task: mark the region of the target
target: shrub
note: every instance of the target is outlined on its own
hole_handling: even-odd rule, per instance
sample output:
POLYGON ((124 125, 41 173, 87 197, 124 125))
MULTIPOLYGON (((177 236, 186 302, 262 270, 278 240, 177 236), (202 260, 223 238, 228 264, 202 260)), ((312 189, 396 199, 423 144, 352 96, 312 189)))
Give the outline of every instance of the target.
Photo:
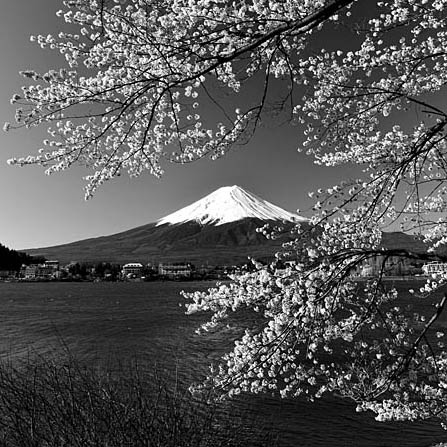
POLYGON ((233 410, 229 417, 228 404, 212 402, 204 396, 199 399, 194 398, 175 381, 161 378, 159 372, 147 372, 136 366, 114 371, 83 366, 71 357, 64 361, 38 358, 18 364, 0 363, 0 441, 2 445, 26 447, 90 446, 101 447, 206 447, 269 446, 274 445, 276 435, 265 429, 257 429, 255 420, 249 416, 237 415, 233 410))

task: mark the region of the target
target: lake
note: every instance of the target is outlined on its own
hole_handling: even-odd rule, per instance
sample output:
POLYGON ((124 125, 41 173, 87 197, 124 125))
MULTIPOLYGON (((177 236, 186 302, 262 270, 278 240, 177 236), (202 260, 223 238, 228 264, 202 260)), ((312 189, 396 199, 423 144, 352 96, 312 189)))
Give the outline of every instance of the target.
MULTIPOLYGON (((198 380, 206 373, 208 364, 231 345, 231 333, 214 334, 208 337, 198 336, 193 331, 206 317, 202 315, 186 316, 180 304, 185 301, 179 294, 181 290, 191 291, 213 285, 209 283, 145 282, 123 283, 0 283, 1 322, 0 329, 0 354, 2 358, 12 360, 37 355, 61 355, 68 350, 81 361, 110 367, 135 361, 141 364, 156 365, 159 371, 177 371, 182 382, 198 380)), ((281 446, 353 446, 357 447, 430 446, 447 439, 447 435, 437 423, 380 423, 375 421, 372 414, 356 413, 352 402, 327 397, 313 404, 300 400, 282 400, 267 396, 243 396, 232 404, 245 411, 254 413, 280 429, 284 434, 281 446)), ((440 324, 447 326, 445 316, 440 324)))

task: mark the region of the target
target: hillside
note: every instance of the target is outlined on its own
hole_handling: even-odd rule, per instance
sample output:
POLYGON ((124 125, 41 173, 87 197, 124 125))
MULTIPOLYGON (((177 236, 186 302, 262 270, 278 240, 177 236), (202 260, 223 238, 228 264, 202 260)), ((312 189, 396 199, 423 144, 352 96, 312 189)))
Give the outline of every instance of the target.
MULTIPOLYGON (((220 188, 199 200, 155 222, 112 235, 88 239, 58 246, 27 250, 30 254, 43 256, 48 259, 57 259, 64 264, 71 261, 86 262, 97 262, 101 261, 118 263, 135 262, 191 262, 197 265, 208 263, 212 265, 227 265, 245 263, 250 256, 258 260, 270 260, 285 241, 291 240, 288 231, 297 221, 306 225, 306 219, 282 209, 237 186, 229 186, 220 188), (255 230, 266 224, 283 226, 284 230, 281 236, 274 240, 267 239, 255 230)), ((405 248, 415 251, 426 251, 423 242, 403 233, 384 233, 383 246, 390 248, 405 248)))
MULTIPOLYGON (((194 222, 172 225, 167 224, 159 226, 154 223, 149 224, 113 235, 89 239, 59 246, 28 250, 31 254, 44 256, 48 259, 57 259, 63 263, 73 261, 93 262, 100 261, 116 262, 120 263, 135 261, 147 262, 186 261, 198 264, 209 263, 215 265, 243 263, 247 261, 247 257, 251 256, 257 259, 271 259, 281 244, 287 240, 287 234, 273 241, 267 239, 255 230, 267 222, 257 219, 247 218, 240 221, 227 223, 219 226, 203 225, 194 222)), ((269 223, 277 225, 276 220, 269 223)))
MULTIPOLYGON (((187 261, 198 265, 208 263, 214 265, 226 265, 244 263, 249 256, 259 260, 272 259, 274 254, 290 237, 286 231, 292 224, 284 224, 284 233, 277 240, 269 240, 255 230, 267 222, 257 219, 246 218, 240 221, 232 222, 217 226, 199 224, 194 222, 172 225, 165 224, 158 226, 152 223, 113 235, 88 239, 58 246, 28 250, 29 255, 42 256, 48 259, 57 259, 64 264, 71 261, 88 262, 96 262, 103 261, 121 263, 136 261, 145 262, 178 262, 187 261)), ((420 240, 403 233, 395 232, 383 234, 383 246, 389 248, 398 248, 421 252, 425 251, 426 247, 420 240)), ((279 222, 269 221, 274 225, 279 222)))

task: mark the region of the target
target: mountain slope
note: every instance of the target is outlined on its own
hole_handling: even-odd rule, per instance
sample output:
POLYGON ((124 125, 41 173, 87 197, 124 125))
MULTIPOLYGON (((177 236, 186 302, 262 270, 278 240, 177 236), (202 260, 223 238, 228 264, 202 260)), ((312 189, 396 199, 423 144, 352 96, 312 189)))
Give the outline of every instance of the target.
MULTIPOLYGON (((113 235, 89 239, 59 246, 28 250, 29 253, 42 255, 49 259, 57 259, 64 264, 73 261, 93 262, 104 261, 123 263, 133 261, 148 262, 164 262, 168 261, 177 262, 186 261, 199 264, 208 263, 215 265, 241 263, 246 262, 249 255, 257 259, 270 259, 277 250, 288 238, 287 233, 275 240, 269 240, 255 230, 267 222, 257 219, 247 218, 240 221, 230 222, 219 226, 203 225, 193 222, 181 224, 158 226, 153 223, 113 235)), ((277 220, 270 223, 277 225, 277 220)), ((289 223, 285 228, 291 228, 289 223)))
POLYGON ((119 262, 142 261, 140 262, 185 261, 197 263, 229 264, 246 262, 249 255, 259 259, 271 259, 282 243, 289 239, 287 233, 275 240, 269 240, 255 230, 267 223, 277 226, 279 223, 289 229, 296 222, 307 222, 305 218, 289 212, 258 197, 237 186, 221 188, 192 204, 155 222, 112 235, 80 241, 59 246, 28 250, 28 252, 65 262, 75 261, 94 262, 100 261, 119 262))
MULTIPOLYGON (((249 256, 258 259, 271 259, 274 254, 290 237, 287 231, 294 224, 290 223, 283 224, 285 232, 277 239, 271 241, 255 230, 267 222, 257 219, 247 218, 242 220, 216 226, 199 224, 195 222, 180 224, 158 226, 152 223, 113 235, 89 239, 59 246, 28 250, 29 255, 42 255, 47 259, 57 259, 64 264, 71 261, 88 262, 107 261, 121 263, 136 261, 145 262, 178 262, 187 261, 200 265, 206 263, 213 265, 228 265, 246 262, 249 256)), ((389 248, 400 248, 418 252, 426 251, 425 245, 414 237, 403 233, 384 233, 382 246, 389 248)), ((277 225, 278 221, 269 221, 273 225, 277 225)))

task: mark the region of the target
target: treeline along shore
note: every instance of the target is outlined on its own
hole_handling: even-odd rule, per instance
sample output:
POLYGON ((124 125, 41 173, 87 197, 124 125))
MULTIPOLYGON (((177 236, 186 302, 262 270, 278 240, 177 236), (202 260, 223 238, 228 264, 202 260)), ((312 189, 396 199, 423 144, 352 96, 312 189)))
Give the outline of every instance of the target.
MULTIPOLYGON (((66 264, 62 264, 57 260, 48 260, 42 257, 34 257, 27 254, 10 249, 0 244, 0 281, 145 281, 168 280, 215 280, 226 279, 232 274, 243 271, 249 271, 255 269, 254 265, 248 260, 244 263, 221 265, 212 265, 208 263, 199 265, 187 260, 176 262, 133 262, 121 263, 104 261, 96 262, 84 262, 72 261, 66 264)), ((415 278, 447 271, 447 263, 440 261, 425 262, 421 260, 406 259, 398 256, 384 256, 378 255, 357 266, 351 273, 353 278, 362 279, 373 277, 380 275, 386 278, 415 278)), ((298 260, 283 261, 276 261, 275 268, 280 269, 294 268, 298 260)))
POLYGON ((199 266, 186 262, 151 264, 153 263, 143 264, 138 262, 123 264, 104 262, 91 263, 85 262, 74 262, 61 266, 57 260, 43 260, 38 263, 23 264, 17 269, 6 269, 0 270, 0 281, 19 282, 64 281, 143 281, 169 280, 194 281, 227 279, 228 275, 237 271, 251 269, 250 264, 223 266, 203 265, 199 266))

